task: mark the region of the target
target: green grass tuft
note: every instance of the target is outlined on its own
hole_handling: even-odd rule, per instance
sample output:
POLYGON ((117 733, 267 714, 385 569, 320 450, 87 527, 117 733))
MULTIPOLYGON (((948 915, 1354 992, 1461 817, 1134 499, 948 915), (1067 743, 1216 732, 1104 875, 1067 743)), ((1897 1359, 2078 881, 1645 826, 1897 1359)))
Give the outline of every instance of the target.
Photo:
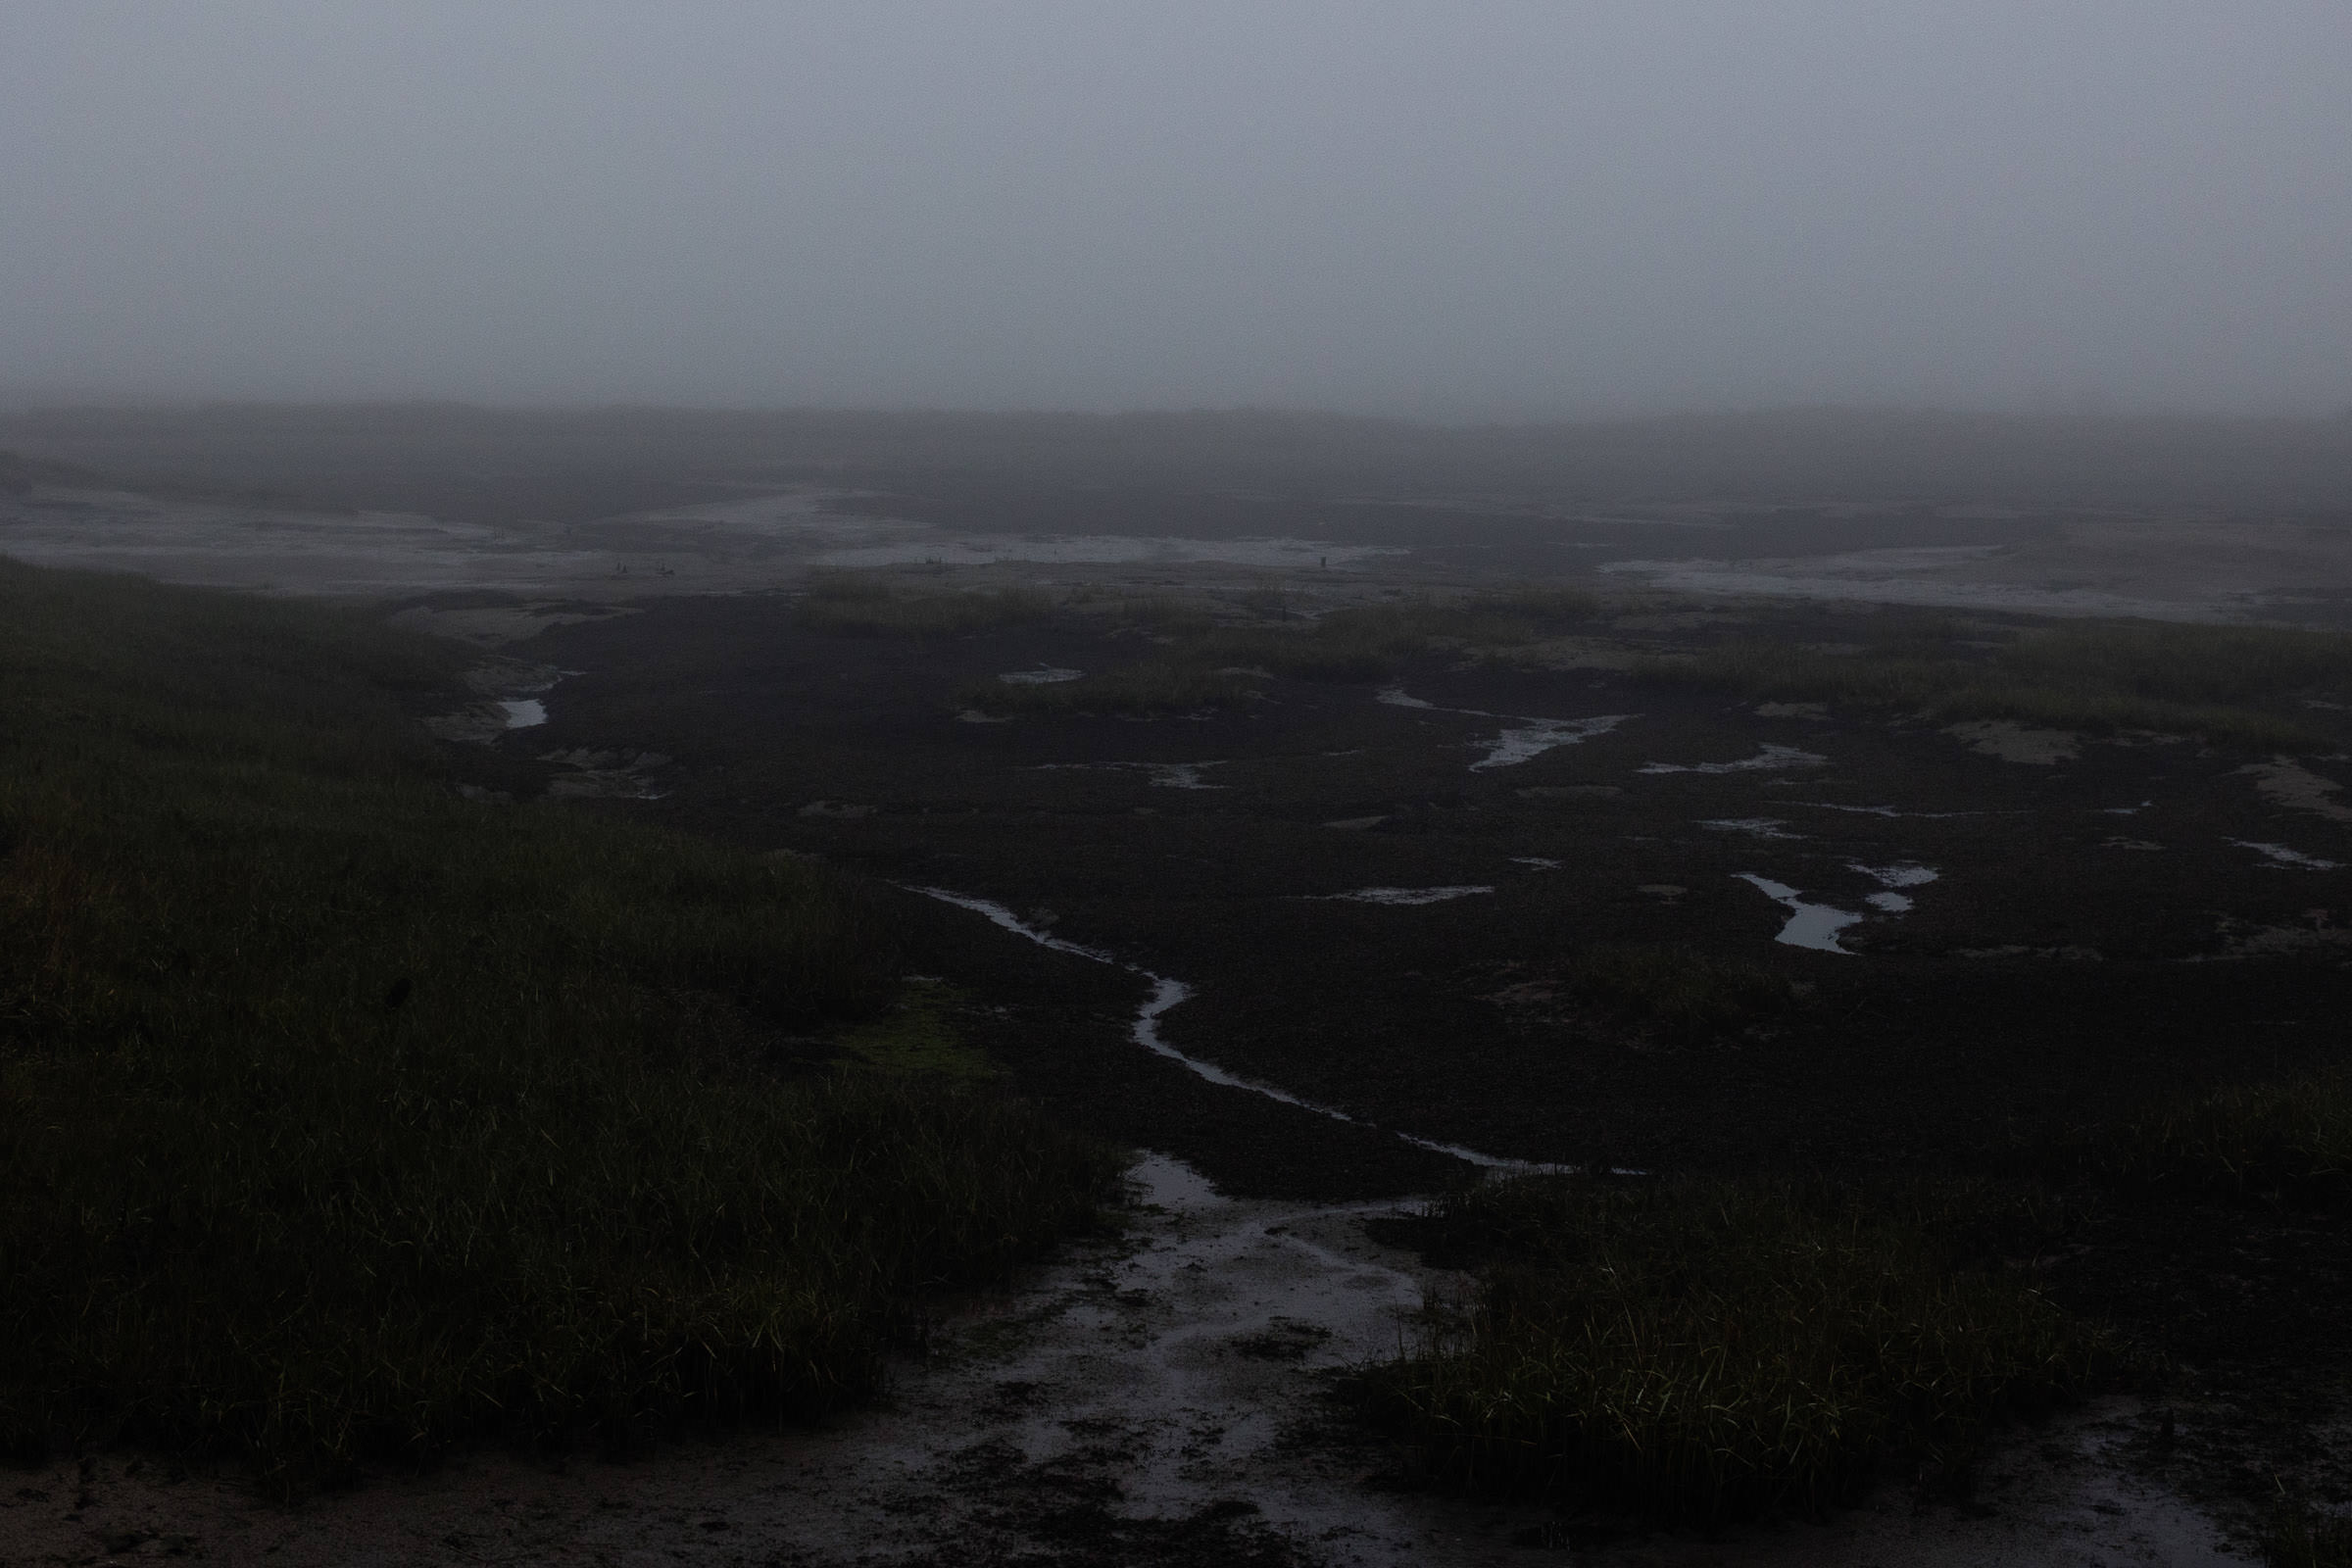
POLYGON ((1355 1388, 1369 1414, 1415 1440, 1437 1479, 1475 1491, 1641 1509, 1710 1522, 1782 1506, 1814 1512, 1854 1499, 1885 1460, 1901 1454, 1962 1465, 2003 1411, 2035 1408, 2085 1385, 2102 1360, 2101 1344, 2034 1293, 2003 1275, 1956 1268, 1922 1228, 1788 1189, 1689 1180, 1529 1178, 1483 1187, 1443 1200, 1430 1217, 1440 1249, 1486 1258, 1473 1295, 1458 1311, 1435 1313, 1420 1345, 1362 1375, 1355 1388))
POLYGON ((680 1416, 814 1412, 873 1391, 893 1319, 914 1294, 983 1278, 1090 1220, 1117 1162, 996 1095, 897 1072, 784 1081, 762 1066, 775 1041, 877 1015, 896 973, 883 917, 854 889, 812 868, 552 807, 493 808, 458 800, 412 711, 463 700, 456 652, 345 613, 0 564, 0 1449, 121 1440, 249 1456, 281 1484, 482 1434, 624 1445, 680 1416))

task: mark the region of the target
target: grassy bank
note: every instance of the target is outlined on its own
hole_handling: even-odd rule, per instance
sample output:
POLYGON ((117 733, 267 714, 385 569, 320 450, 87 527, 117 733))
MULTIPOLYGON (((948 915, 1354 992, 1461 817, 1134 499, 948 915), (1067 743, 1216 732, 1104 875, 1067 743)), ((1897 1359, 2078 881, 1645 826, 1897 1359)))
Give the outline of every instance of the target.
POLYGON ((455 652, 328 611, 0 564, 0 1444, 12 1451, 113 1439, 250 1455, 282 1480, 483 1434, 624 1443, 684 1414, 809 1413, 873 1390, 893 1316, 914 1293, 984 1277, 1088 1220, 1115 1163, 993 1093, 905 1071, 788 1077, 767 1066, 780 1041, 888 1017, 893 967, 886 924, 855 892, 811 869, 550 808, 501 808, 461 801, 415 712, 461 704, 455 652))
POLYGON ((1989 650, 1975 645, 1984 633, 1939 617, 1889 612, 1871 641, 1857 649, 1831 651, 1790 640, 1739 642, 1690 658, 1653 661, 1641 671, 1649 679, 1729 689, 1753 698, 1903 709, 1942 719, 1987 718, 2097 732, 2139 730, 2191 734, 2256 748, 2296 751, 2332 744, 2297 697, 2352 692, 2352 636, 2283 628, 2200 626, 2139 621, 2081 621, 2019 634, 1989 650))
POLYGON ((1436 1204, 1415 1240, 1436 1257, 1480 1269, 1471 1298, 1435 1316, 1420 1346, 1363 1375, 1356 1390, 1369 1415, 1411 1439, 1436 1480, 1473 1490, 1713 1521, 1781 1506, 1815 1511, 1852 1499, 1891 1458, 1962 1465, 2001 1412, 2042 1405, 2086 1384, 2102 1358, 2101 1345, 2034 1292, 1998 1272, 1960 1267, 1921 1222, 1793 1188, 1696 1181, 1532 1178, 1476 1189, 1436 1204))

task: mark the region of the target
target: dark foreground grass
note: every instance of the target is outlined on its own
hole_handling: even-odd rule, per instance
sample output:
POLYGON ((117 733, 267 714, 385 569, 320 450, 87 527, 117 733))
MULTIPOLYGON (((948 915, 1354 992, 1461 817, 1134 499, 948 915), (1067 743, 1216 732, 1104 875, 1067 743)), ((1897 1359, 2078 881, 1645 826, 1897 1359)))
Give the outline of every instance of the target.
POLYGON ((2084 1386, 2103 1359, 2101 1342, 2005 1275, 1957 1267, 1924 1225, 1795 1189, 1700 1181, 1532 1178, 1486 1186, 1441 1201, 1427 1222, 1436 1253, 1485 1261, 1473 1297, 1456 1312, 1435 1312, 1422 1344, 1360 1376, 1355 1389, 1369 1414, 1413 1439, 1437 1480, 1470 1489, 1713 1521, 1784 1506, 1813 1512, 1853 1499, 1891 1457, 1963 1465, 2002 1412, 2038 1408, 2084 1386))
POLYGON ((883 921, 856 893, 810 869, 550 808, 494 808, 457 799, 409 710, 453 697, 453 653, 323 611, 0 565, 0 1446, 17 1453, 112 1439, 249 1456, 284 1485, 376 1454, 419 1455, 470 1434, 627 1445, 680 1417, 813 1413, 873 1390, 894 1317, 919 1292, 982 1278, 1088 1221, 1116 1162, 992 1093, 894 1071, 786 1080, 760 1067, 770 1042, 883 1013, 893 968, 883 921))
POLYGON ((2352 1518, 2308 1505, 2280 1507, 2260 1534, 2259 1543, 2268 1568, 2352 1568, 2352 1518))
POLYGON ((1831 652, 1790 641, 1744 641, 1689 659, 1655 661, 1642 670, 1649 679, 1732 689, 1755 698, 1905 709, 1942 719, 1987 718, 2097 732, 2140 730, 2202 735, 2213 741, 2299 752, 2332 744, 2293 699, 2303 693, 2352 691, 2352 638, 2336 633, 2267 627, 2204 626, 2124 620, 2072 622, 2021 635, 1990 653, 1965 646, 1961 627, 1938 618, 1893 614, 1861 652, 1831 652))
POLYGON ((2336 1209, 2352 1208, 2352 1069, 2333 1064, 2283 1079, 2229 1087, 2158 1103, 2111 1129, 2095 1130, 2068 1146, 2061 1157, 2093 1178, 2146 1196, 2336 1209))

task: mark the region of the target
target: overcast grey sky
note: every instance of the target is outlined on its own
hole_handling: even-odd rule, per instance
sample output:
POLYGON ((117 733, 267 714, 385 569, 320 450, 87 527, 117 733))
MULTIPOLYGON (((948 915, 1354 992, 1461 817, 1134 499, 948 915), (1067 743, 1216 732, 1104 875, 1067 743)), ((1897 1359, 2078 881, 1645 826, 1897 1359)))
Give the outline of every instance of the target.
POLYGON ((2352 405, 2352 4, 2345 0, 1626 1, 1071 1, 718 0, 0 0, 0 393, 1073 408, 1280 406, 1483 418, 1839 401, 1968 407, 2326 411, 2352 405))

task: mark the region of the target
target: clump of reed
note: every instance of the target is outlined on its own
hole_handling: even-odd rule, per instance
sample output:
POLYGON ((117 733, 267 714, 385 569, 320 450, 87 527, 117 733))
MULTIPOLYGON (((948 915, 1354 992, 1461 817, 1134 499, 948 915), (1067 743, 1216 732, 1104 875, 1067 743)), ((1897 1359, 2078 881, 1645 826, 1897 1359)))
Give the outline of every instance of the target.
POLYGON ((1814 1513, 1850 1500, 1893 1458, 1964 1466, 2000 1415, 2038 1409, 2088 1385, 2105 1359, 2103 1342, 2013 1277, 1957 1265, 1922 1224, 1789 1186, 1681 1179, 1545 1178, 1495 1183, 1442 1200, 1427 1219, 1436 1250, 1485 1259, 1467 1301, 1432 1310, 1419 1344, 1358 1375, 1353 1391, 1368 1415, 1410 1438, 1436 1481, 1480 1492, 1637 1509, 1705 1523, 1781 1507, 1814 1513))
POLYGON ((416 1456, 473 1434, 624 1446, 681 1418, 811 1413, 873 1391, 893 1326, 921 1293, 984 1277, 1092 1219, 1118 1162, 994 1093, 916 1072, 783 1077, 766 1066, 776 1042, 882 1015, 898 966, 879 907, 820 870, 552 807, 489 808, 455 796, 450 758, 408 714, 460 700, 461 651, 393 633, 355 614, 0 564, 0 1450, 120 1440, 247 1456, 279 1486, 334 1472, 371 1454, 416 1456))
POLYGON ((2264 1562, 2271 1568, 2352 1568, 2352 1518, 2307 1505, 2278 1507, 2258 1537, 2264 1562))
POLYGON ((1990 652, 1964 644, 1961 626, 1937 618, 1892 615, 1859 652, 1833 652, 1788 641, 1747 640, 1686 657, 1651 660, 1639 671, 1648 679, 1731 689, 1754 698, 1904 709, 1941 719, 1988 718, 2097 732, 2139 730, 2190 734, 2263 749, 2297 751, 2328 744, 2306 712, 2282 706, 2305 691, 2352 689, 2352 636, 2291 628, 2190 625, 2130 620, 2071 622, 2019 635, 1990 652))
POLYGON ((1678 946, 1601 946, 1579 953, 1566 967, 1567 984, 1575 992, 1614 1013, 1631 1026, 1655 1029, 1677 1044, 1693 1044, 1737 1033, 1777 1015, 1792 1005, 1794 993, 1788 979, 1760 965, 1717 957, 1678 946))
POLYGON ((2068 1153, 2091 1174, 2148 1194, 2337 1209, 2352 1204, 2352 1068, 2330 1065, 2275 1081, 2230 1086, 2163 1102, 2073 1144, 2068 1153))
POLYGON ((958 636, 1050 618, 1059 609, 1054 597, 1040 590, 1021 587, 986 590, 912 591, 876 577, 845 572, 813 573, 797 611, 801 624, 839 634, 920 637, 958 636))

